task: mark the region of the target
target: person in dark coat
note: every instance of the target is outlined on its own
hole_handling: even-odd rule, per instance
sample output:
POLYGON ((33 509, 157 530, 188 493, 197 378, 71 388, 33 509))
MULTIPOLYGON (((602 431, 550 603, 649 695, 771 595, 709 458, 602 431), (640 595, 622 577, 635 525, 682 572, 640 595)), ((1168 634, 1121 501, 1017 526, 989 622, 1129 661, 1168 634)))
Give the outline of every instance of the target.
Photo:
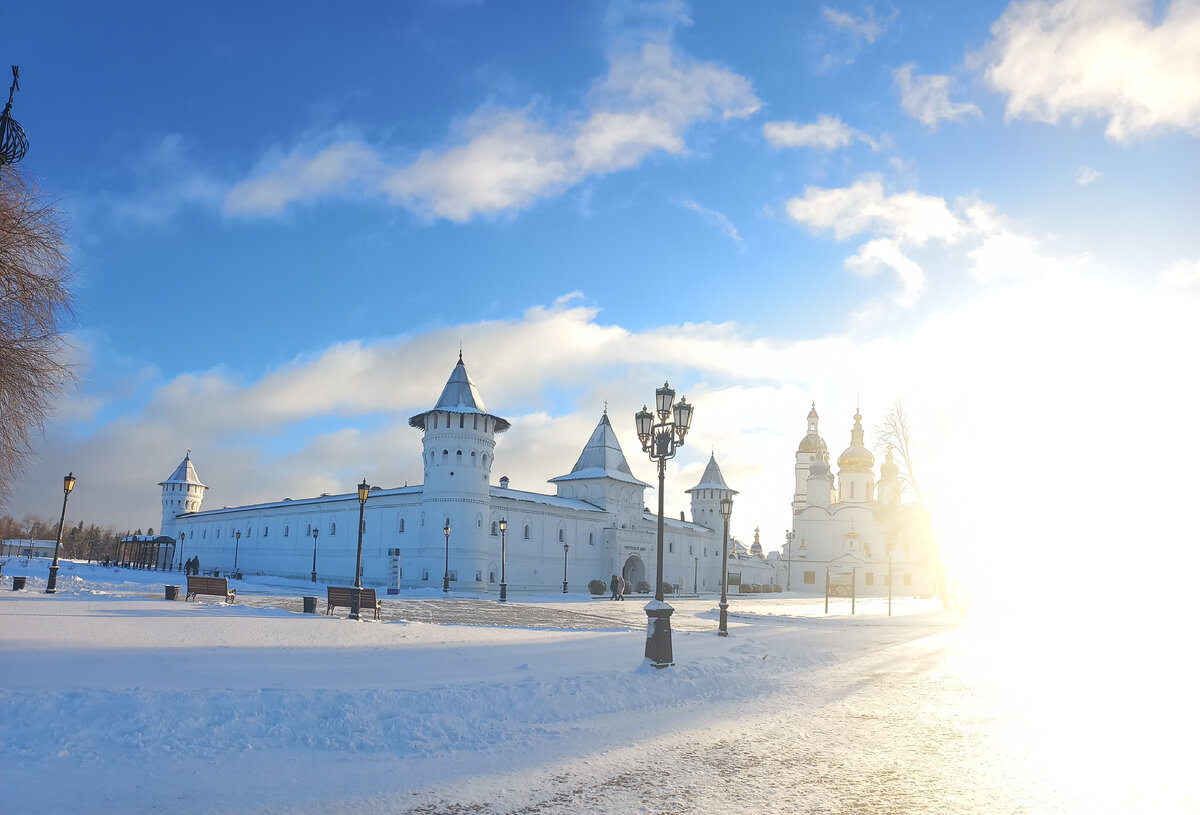
POLYGON ((609 586, 611 593, 610 601, 619 599, 618 593, 619 583, 617 575, 613 573, 609 586))
POLYGON ((199 575, 200 571, 198 555, 193 558, 192 567, 192 575, 199 575))
POLYGON ((623 601, 627 588, 627 584, 624 578, 620 576, 619 580, 618 593, 618 598, 616 599, 623 601))

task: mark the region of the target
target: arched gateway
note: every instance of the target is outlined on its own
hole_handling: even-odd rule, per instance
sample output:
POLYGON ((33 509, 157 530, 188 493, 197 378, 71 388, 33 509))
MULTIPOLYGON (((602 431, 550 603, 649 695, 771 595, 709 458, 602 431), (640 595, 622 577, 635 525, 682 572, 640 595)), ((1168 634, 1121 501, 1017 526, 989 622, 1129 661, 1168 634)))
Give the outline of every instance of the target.
POLYGON ((632 590, 636 590, 637 585, 641 582, 646 581, 646 571, 644 563, 638 555, 630 555, 622 568, 622 576, 630 586, 632 590))

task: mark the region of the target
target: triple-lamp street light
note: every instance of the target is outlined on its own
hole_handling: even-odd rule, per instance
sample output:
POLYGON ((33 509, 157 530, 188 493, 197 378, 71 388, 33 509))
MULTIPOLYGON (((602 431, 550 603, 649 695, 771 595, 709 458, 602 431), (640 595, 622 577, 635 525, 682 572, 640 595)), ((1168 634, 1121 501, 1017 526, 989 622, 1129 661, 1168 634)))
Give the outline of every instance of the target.
POLYGON ((645 656, 655 668, 661 669, 673 665, 670 620, 673 608, 665 602, 663 580, 664 536, 664 498, 665 464, 685 442, 685 437, 690 428, 694 406, 687 403, 685 397, 674 403, 675 391, 665 382, 663 387, 656 390, 656 411, 659 422, 654 424, 655 415, 645 407, 635 415, 638 436, 643 449, 658 466, 658 506, 656 588, 655 599, 645 606, 648 622, 645 656))
POLYGON ((361 588, 362 541, 364 528, 364 515, 365 503, 369 496, 370 487, 364 478, 357 488, 357 494, 360 507, 360 512, 358 528, 358 537, 354 584, 351 596, 351 607, 349 618, 356 621, 360 619, 361 588))
POLYGON ((46 593, 56 593, 56 586, 59 557, 59 550, 65 518, 65 512, 68 498, 75 485, 76 479, 70 472, 64 479, 64 499, 56 541, 56 545, 53 560, 49 570, 46 593))
POLYGON ((502 554, 501 565, 502 569, 501 576, 499 602, 507 602, 506 567, 506 539, 507 521, 503 517, 499 522, 499 526, 502 539, 502 554))
POLYGON ((451 526, 449 518, 447 517, 443 531, 445 538, 445 564, 443 590, 444 593, 449 593, 450 576, 448 566, 448 544, 451 531, 451 526))
POLYGON ((729 523, 732 512, 733 499, 731 495, 727 494, 720 499, 720 513, 723 519, 723 537, 721 583, 721 596, 719 606, 719 621, 718 636, 728 636, 727 623, 727 611, 728 607, 727 596, 727 577, 728 555, 729 523))

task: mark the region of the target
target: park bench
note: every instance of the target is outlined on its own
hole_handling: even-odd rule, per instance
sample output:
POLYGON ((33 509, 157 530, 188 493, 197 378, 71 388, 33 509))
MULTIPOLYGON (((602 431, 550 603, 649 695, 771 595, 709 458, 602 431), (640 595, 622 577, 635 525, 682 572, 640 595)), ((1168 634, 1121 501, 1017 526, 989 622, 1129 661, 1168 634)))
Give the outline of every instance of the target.
POLYGON ((236 599, 236 589, 229 589, 227 578, 221 578, 191 575, 187 577, 187 593, 185 597, 185 601, 193 600, 199 594, 223 597, 226 602, 234 603, 236 599))
MULTIPOLYGON (((333 609, 337 607, 351 608, 353 588, 329 586, 327 590, 327 615, 331 614, 333 609)), ((381 615, 381 602, 377 599, 375 589, 362 588, 360 598, 360 616, 364 610, 374 609, 374 619, 379 620, 381 615)))

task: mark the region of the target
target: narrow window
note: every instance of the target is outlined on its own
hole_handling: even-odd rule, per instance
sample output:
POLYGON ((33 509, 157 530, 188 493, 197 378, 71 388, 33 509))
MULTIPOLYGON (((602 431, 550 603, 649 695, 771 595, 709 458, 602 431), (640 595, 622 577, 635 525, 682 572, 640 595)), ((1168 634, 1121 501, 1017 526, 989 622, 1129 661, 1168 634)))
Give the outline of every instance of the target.
POLYGON ((462 461, 462 451, 458 450, 456 453, 456 464, 461 465, 462 461))
POLYGON ((669 545, 669 552, 672 553, 674 552, 674 542, 670 540, 669 545))
POLYGON ((564 542, 564 530, 560 528, 558 531, 558 538, 559 542, 564 542))
POLYGON ((497 534, 498 527, 496 522, 491 522, 491 536, 496 536, 497 534))
POLYGON ((524 539, 530 539, 530 529, 529 525, 524 525, 524 539))
POLYGON ((475 467, 477 463, 477 459, 476 452, 472 450, 471 455, 471 463, 472 467, 475 467))
POLYGON ((332 536, 336 534, 336 522, 331 522, 330 535, 332 536))
POLYGON ((588 541, 589 545, 594 545, 594 541, 593 537, 594 533, 589 532, 588 541))
POLYGON ((290 525, 285 525, 285 528, 284 537, 288 537, 289 535, 290 529, 290 525))
POLYGON ((422 578, 420 578, 424 581, 428 581, 429 579, 429 572, 427 568, 422 570, 422 578))
POLYGON ((399 524, 399 532, 402 533, 405 531, 405 519, 400 517, 399 524))
POLYGON ((465 426, 465 415, 461 414, 460 415, 460 429, 464 428, 465 426))
POLYGON ((473 429, 478 430, 478 414, 473 415, 473 429))
POLYGON ((476 571, 476 576, 475 580, 478 582, 482 582, 482 573, 481 569, 476 571))
POLYGON ((263 536, 266 537, 268 536, 269 527, 264 525, 264 529, 263 536))

